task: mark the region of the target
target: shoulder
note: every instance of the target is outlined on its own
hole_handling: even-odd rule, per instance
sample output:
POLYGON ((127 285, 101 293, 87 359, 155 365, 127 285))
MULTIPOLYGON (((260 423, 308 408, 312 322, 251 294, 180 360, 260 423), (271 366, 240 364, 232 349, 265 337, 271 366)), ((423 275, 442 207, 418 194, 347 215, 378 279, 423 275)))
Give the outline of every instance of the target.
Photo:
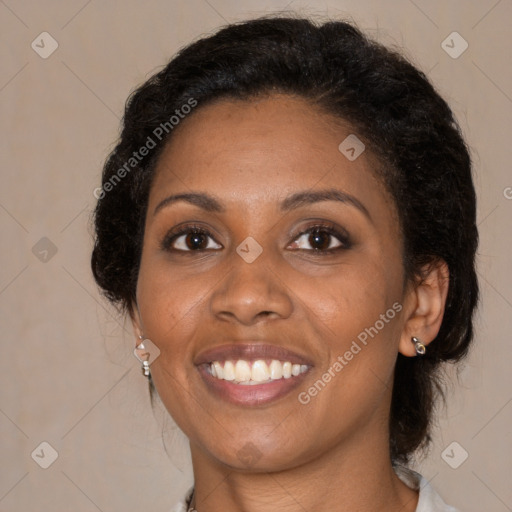
POLYGON ((428 480, 418 473, 408 468, 401 466, 395 466, 394 469, 398 477, 407 485, 411 488, 419 491, 419 499, 416 512, 460 512, 459 510, 446 504, 441 497, 430 484, 428 480))

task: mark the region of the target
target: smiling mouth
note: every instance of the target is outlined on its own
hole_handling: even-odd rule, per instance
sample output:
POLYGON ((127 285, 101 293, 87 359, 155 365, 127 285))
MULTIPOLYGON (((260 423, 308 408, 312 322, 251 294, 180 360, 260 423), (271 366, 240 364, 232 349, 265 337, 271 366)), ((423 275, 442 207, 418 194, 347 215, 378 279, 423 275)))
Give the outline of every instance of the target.
POLYGON ((197 355, 193 361, 201 377, 209 396, 215 400, 219 399, 237 406, 246 407, 254 407, 270 405, 287 396, 302 383, 309 375, 315 363, 306 356, 279 345, 257 342, 248 342, 244 343, 239 341, 212 347, 197 355))
POLYGON ((213 377, 219 380, 229 381, 235 384, 246 385, 254 385, 263 384, 290 378, 296 377, 307 372, 310 366, 303 364, 293 364, 289 361, 283 361, 275 359, 269 360, 258 359, 253 361, 241 359, 237 360, 215 361, 206 366, 207 372, 213 377))

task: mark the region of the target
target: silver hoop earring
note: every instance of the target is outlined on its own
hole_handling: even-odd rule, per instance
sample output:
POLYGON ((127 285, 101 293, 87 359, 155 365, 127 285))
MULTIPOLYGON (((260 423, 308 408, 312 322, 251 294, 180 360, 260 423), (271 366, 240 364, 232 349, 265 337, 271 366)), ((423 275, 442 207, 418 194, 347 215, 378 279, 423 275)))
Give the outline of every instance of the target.
POLYGON ((414 343, 417 356, 418 355, 424 355, 426 352, 426 348, 424 344, 417 338, 412 336, 411 341, 414 343))

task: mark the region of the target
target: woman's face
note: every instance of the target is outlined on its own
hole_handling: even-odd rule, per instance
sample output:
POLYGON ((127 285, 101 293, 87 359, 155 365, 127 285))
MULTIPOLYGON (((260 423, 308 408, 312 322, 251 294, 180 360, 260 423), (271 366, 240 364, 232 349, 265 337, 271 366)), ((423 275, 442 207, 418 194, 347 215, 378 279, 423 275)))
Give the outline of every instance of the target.
POLYGON ((394 204, 374 171, 377 162, 367 150, 354 159, 362 148, 352 137, 339 147, 352 131, 303 100, 280 94, 252 101, 222 100, 199 109, 181 123, 160 158, 150 194, 137 292, 136 327, 161 350, 150 371, 164 405, 190 440, 192 449, 231 467, 274 470, 297 466, 328 451, 378 435, 385 436, 396 356, 408 306, 403 284, 402 246, 394 204), (237 383, 244 378, 267 379, 269 371, 275 378, 255 385, 237 383), (213 362, 222 368, 225 380, 209 374, 213 362), (239 367, 234 375, 228 361, 239 367))

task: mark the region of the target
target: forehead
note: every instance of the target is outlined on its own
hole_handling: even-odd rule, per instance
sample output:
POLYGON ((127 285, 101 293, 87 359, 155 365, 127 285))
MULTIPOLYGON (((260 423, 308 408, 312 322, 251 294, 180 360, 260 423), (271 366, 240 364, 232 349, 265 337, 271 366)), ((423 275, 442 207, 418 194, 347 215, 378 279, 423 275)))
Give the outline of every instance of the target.
MULTIPOLYGON (((355 196, 359 196, 376 207, 389 203, 389 197, 375 171, 380 162, 366 149, 354 160, 349 159, 343 149, 347 136, 351 146, 359 144, 350 125, 325 113, 305 99, 279 94, 248 100, 223 99, 199 108, 182 122, 171 138, 159 159, 150 199, 150 208, 170 193, 183 193, 200 190, 221 197, 226 204, 261 204, 275 202, 298 190, 310 190, 336 187, 355 196)), ((355 151, 360 151, 363 146, 355 146, 355 151)))

